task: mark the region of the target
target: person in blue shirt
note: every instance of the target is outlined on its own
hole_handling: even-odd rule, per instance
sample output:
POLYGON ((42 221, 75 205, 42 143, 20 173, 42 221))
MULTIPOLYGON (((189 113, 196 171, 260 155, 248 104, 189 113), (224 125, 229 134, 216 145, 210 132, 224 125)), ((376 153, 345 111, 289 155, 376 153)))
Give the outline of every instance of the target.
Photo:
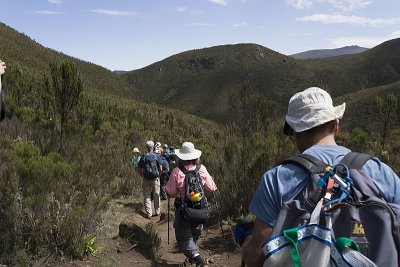
MULTIPOLYGON (((313 155, 333 167, 351 150, 345 147, 337 145, 335 140, 339 132, 339 121, 345 112, 345 103, 338 106, 333 106, 331 96, 323 89, 316 87, 312 87, 294 95, 289 102, 284 130, 284 134, 288 135, 293 139, 301 153, 313 155)), ((262 176, 257 189, 250 204, 250 211, 256 215, 253 232, 246 237, 242 245, 242 257, 247 266, 263 266, 265 258, 262 249, 263 243, 269 238, 283 203, 295 198, 305 187, 310 176, 308 171, 290 162, 276 167, 268 171, 262 176)), ((363 170, 371 177, 387 202, 400 204, 400 180, 391 168, 374 156, 363 165, 363 170)))
POLYGON ((160 197, 160 175, 162 171, 161 159, 159 155, 154 152, 154 142, 150 140, 146 142, 146 151, 145 155, 143 155, 138 163, 139 174, 143 177, 142 186, 143 191, 144 211, 140 213, 146 218, 149 219, 153 216, 151 200, 153 196, 155 216, 161 216, 160 197), (146 169, 150 169, 156 177, 146 177, 146 169), (152 165, 158 169, 148 168, 147 166, 151 167, 152 165))

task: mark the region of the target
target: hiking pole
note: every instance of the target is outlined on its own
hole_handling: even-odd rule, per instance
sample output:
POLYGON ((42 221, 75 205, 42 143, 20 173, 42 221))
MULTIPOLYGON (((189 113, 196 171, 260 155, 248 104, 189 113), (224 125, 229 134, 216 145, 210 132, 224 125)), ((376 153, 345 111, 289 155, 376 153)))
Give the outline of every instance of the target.
POLYGON ((168 224, 167 222, 168 232, 168 245, 169 247, 170 233, 169 229, 170 227, 170 198, 168 195, 167 210, 168 210, 167 213, 167 220, 168 224))
POLYGON ((228 251, 227 242, 224 234, 221 215, 219 208, 218 202, 216 196, 215 191, 213 191, 214 199, 215 199, 216 207, 219 219, 220 226, 224 242, 226 252, 228 259, 229 257, 229 255, 228 251))

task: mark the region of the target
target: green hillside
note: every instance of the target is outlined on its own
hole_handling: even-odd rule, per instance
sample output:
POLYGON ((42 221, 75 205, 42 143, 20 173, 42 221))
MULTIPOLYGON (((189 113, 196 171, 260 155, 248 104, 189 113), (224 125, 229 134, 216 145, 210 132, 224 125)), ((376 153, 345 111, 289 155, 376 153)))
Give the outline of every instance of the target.
POLYGON ((335 97, 372 87, 385 85, 400 80, 400 39, 396 39, 384 43, 363 53, 347 58, 332 60, 298 60, 288 57, 256 44, 226 45, 184 52, 170 57, 139 70, 128 72, 122 75, 136 88, 136 93, 144 98, 166 106, 175 106, 191 113, 222 122, 230 121, 228 101, 229 95, 246 80, 250 81, 253 88, 261 93, 269 100, 277 102, 282 112, 289 98, 293 93, 304 89, 310 86, 320 86, 328 90, 335 97))
POLYGON ((126 96, 130 95, 132 86, 116 74, 109 70, 97 65, 74 58, 53 50, 44 47, 27 36, 20 33, 0 22, 0 57, 3 61, 7 62, 11 69, 19 69, 25 76, 35 80, 41 79, 44 73, 49 73, 49 62, 56 61, 64 61, 68 60, 73 61, 84 78, 86 86, 89 91, 117 94, 121 96, 126 96))

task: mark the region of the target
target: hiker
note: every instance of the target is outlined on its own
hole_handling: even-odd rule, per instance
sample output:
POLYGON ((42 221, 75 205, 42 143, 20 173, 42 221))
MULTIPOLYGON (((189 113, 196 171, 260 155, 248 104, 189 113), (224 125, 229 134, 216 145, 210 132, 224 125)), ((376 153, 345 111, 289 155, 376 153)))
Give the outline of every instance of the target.
MULTIPOLYGON (((345 103, 335 107, 333 106, 331 96, 325 91, 317 87, 312 87, 294 95, 289 102, 285 125, 283 131, 287 135, 296 143, 300 153, 311 155, 332 166, 336 165, 350 150, 345 147, 337 145, 335 140, 339 132, 339 121, 345 112, 345 103)), ((250 204, 250 211, 256 215, 253 231, 244 240, 242 244, 242 256, 247 266, 263 266, 265 257, 262 251, 263 243, 269 238, 274 226, 277 222, 278 214, 284 202, 294 199, 300 196, 310 179, 310 173, 305 169, 291 163, 285 163, 266 172, 262 177, 250 204)), ((362 170, 371 177, 386 201, 390 203, 400 203, 400 180, 392 169, 374 156, 363 165, 362 170)), ((398 256, 390 255, 391 251, 385 257, 398 256)))
POLYGON ((181 213, 181 203, 186 200, 185 183, 185 179, 186 177, 184 171, 192 171, 196 170, 201 179, 202 187, 209 192, 214 192, 217 188, 213 179, 208 172, 205 166, 200 164, 199 161, 202 152, 194 147, 193 143, 189 142, 184 142, 180 149, 175 149, 175 154, 179 159, 179 167, 175 167, 171 172, 169 179, 166 185, 166 191, 170 197, 176 197, 175 202, 175 218, 174 223, 175 235, 180 251, 187 257, 184 263, 191 264, 195 263, 196 267, 203 266, 208 266, 204 260, 200 255, 200 251, 197 245, 197 241, 201 234, 203 228, 203 224, 189 222, 184 219, 181 213))
POLYGON ((169 164, 167 160, 163 155, 164 155, 163 150, 161 147, 157 147, 155 150, 155 154, 156 153, 160 156, 162 168, 162 172, 160 174, 160 196, 161 200, 167 200, 167 195, 165 191, 165 186, 169 176, 169 164))
POLYGON ((133 154, 132 158, 131 159, 131 165, 134 171, 138 171, 138 164, 141 158, 140 151, 136 146, 132 151, 131 153, 133 154))
POLYGON ((142 185, 144 202, 144 212, 142 215, 149 220, 152 216, 152 208, 151 197, 153 196, 155 216, 161 216, 160 201, 160 175, 162 172, 161 158, 153 151, 154 147, 154 141, 146 141, 146 148, 147 152, 141 158, 138 164, 139 172, 143 179, 142 185))
POLYGON ((160 142, 156 142, 154 148, 154 152, 155 152, 160 155, 162 152, 162 146, 160 142))
POLYGON ((4 91, 2 90, 2 86, 3 74, 5 73, 6 65, 1 59, 0 61, 0 94, 1 108, 0 121, 4 119, 5 115, 5 100, 4 91))
POLYGON ((162 149, 163 148, 162 155, 166 160, 167 158, 168 163, 169 162, 169 158, 170 150, 168 144, 163 144, 163 145, 162 149))

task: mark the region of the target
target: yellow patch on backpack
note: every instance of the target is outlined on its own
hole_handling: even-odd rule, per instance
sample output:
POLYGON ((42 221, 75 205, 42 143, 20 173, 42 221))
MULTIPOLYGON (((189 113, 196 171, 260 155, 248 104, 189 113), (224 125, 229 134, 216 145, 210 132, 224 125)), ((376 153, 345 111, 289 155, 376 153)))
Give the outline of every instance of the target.
POLYGON ((351 230, 352 236, 365 236, 365 233, 364 228, 361 222, 357 222, 353 221, 352 224, 352 232, 351 230))

